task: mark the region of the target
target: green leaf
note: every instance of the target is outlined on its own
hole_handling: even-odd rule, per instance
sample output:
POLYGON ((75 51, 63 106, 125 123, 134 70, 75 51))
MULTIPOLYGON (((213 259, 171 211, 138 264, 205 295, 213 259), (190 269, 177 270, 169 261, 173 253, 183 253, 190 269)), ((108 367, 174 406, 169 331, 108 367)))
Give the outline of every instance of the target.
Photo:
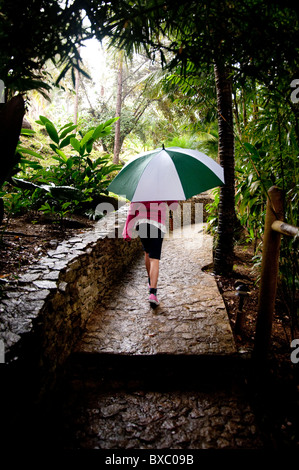
POLYGON ((95 141, 96 140, 103 135, 102 134, 104 128, 104 124, 100 124, 100 125, 96 127, 96 128, 93 132, 92 137, 95 141))
POLYGON ((108 120, 104 123, 103 123, 96 127, 96 128, 93 133, 92 138, 95 140, 99 139, 99 138, 107 135, 111 133, 112 130, 111 125, 113 123, 119 119, 119 117, 108 120))
POLYGON ((103 126, 105 127, 109 126, 120 119, 119 117, 115 117, 117 118, 112 118, 105 122, 103 126))
POLYGON ((244 147, 248 150, 252 157, 254 157, 255 160, 256 158, 256 160, 260 158, 260 156, 258 151, 252 144, 248 143, 244 143, 244 147))
POLYGON ((259 199, 257 198, 251 198, 248 202, 248 207, 251 209, 257 201, 259 199))
POLYGON ((65 128, 61 133, 59 137, 61 138, 59 139, 63 139, 67 134, 71 132, 78 127, 76 126, 78 125, 73 124, 71 125, 70 126, 65 128))
POLYGON ((79 152, 80 152, 81 147, 80 144, 80 143, 76 138, 72 137, 70 140, 70 143, 75 150, 79 152))
POLYGON ((66 202, 62 205, 62 209, 64 210, 68 208, 71 204, 71 202, 66 202))
POLYGON ((86 160, 88 164, 91 169, 94 169, 94 164, 90 158, 88 156, 86 160))
POLYGON ((52 158, 57 161, 61 163, 62 164, 66 163, 65 162, 63 158, 62 158, 58 155, 53 155, 53 156, 52 158))
POLYGON ((59 144, 59 137, 57 131, 55 127, 52 123, 48 122, 47 122, 45 126, 50 137, 56 144, 59 144))
POLYGON ((72 122, 70 122, 66 124, 59 129, 59 132, 61 132, 68 127, 72 126, 73 125, 75 124, 72 122))
POLYGON ((47 122, 48 123, 49 123, 53 125, 53 124, 49 119, 45 117, 40 115, 39 118, 40 119, 35 122, 37 123, 45 126, 47 122))
POLYGON ((24 159, 23 160, 22 158, 20 163, 26 165, 26 168, 31 168, 36 170, 41 169, 44 167, 37 162, 32 161, 24 159))
POLYGON ((111 127, 108 127, 104 129, 102 133, 102 137, 106 136, 110 134, 112 130, 111 127))
POLYGON ((56 78, 55 86, 57 86, 61 80, 62 80, 67 73, 70 68, 71 68, 71 66, 70 62, 68 62, 61 72, 57 79, 56 78))
POLYGON ((86 144, 86 149, 87 153, 91 153, 94 141, 92 138, 91 140, 89 140, 86 144))
POLYGON ((66 163, 68 159, 68 158, 62 150, 58 149, 56 149, 56 153, 61 157, 64 163, 66 163))
POLYGON ((95 166, 99 166, 97 165, 102 164, 108 163, 110 159, 108 158, 110 157, 99 157, 99 158, 95 160, 95 166))
POLYGON ((68 169, 71 169, 74 163, 74 161, 72 157, 69 157, 66 162, 66 165, 68 169))
POLYGON ((80 142, 81 149, 91 138, 92 140, 92 137, 94 132, 93 128, 92 130, 88 131, 84 136, 80 142))
POLYGON ((22 128, 21 131, 21 135, 32 135, 36 133, 37 132, 32 129, 22 128))
POLYGON ((47 202, 39 208, 39 210, 44 211, 51 212, 52 210, 52 209, 48 202, 47 202))
POLYGON ((22 152, 20 153, 25 153, 36 157, 40 159, 44 159, 43 158, 41 155, 34 151, 21 146, 18 146, 18 151, 22 152))
POLYGON ((250 189, 250 194, 253 195, 257 190, 260 186, 260 181, 253 181, 251 185, 250 186, 249 191, 250 189))
POLYGON ((69 145, 70 144, 70 140, 75 136, 75 134, 71 134, 73 135, 68 136, 64 139, 62 141, 59 146, 60 149, 69 145))
POLYGON ((58 148, 55 144, 54 144, 51 144, 49 145, 51 149, 52 149, 55 153, 58 148))
POLYGON ((91 80, 91 77, 86 71, 79 67, 80 74, 81 74, 87 78, 87 79, 91 80))

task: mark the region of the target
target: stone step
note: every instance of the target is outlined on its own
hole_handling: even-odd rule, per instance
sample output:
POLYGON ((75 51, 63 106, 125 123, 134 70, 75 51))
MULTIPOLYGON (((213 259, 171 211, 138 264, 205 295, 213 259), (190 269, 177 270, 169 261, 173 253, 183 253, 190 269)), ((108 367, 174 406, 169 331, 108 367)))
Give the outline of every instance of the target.
POLYGON ((123 389, 167 389, 184 390, 188 389, 199 390, 208 386, 221 389, 226 387, 237 381, 241 381, 247 376, 250 362, 247 358, 236 355, 225 356, 209 355, 192 356, 180 355, 150 355, 134 356, 82 353, 74 353, 68 360, 65 369, 64 384, 71 384, 71 388, 84 390, 89 387, 98 389, 100 393, 118 388, 123 389))
POLYGON ((66 449, 217 449, 223 448, 236 449, 244 448, 255 449, 263 445, 254 414, 247 399, 244 373, 248 363, 231 356, 185 356, 173 355, 129 356, 80 353, 72 356, 68 362, 67 373, 63 387, 65 399, 60 401, 63 419, 61 440, 66 449))

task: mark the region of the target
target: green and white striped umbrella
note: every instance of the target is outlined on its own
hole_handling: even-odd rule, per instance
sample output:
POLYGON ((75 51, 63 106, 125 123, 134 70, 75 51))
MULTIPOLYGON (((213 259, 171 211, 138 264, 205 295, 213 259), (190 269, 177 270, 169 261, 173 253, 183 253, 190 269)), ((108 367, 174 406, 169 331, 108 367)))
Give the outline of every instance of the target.
POLYGON ((224 179, 223 168, 211 158, 201 152, 191 149, 187 149, 176 147, 163 148, 164 149, 158 149, 140 154, 128 162, 121 170, 110 184, 107 189, 114 193, 125 197, 132 202, 143 201, 160 201, 185 200, 191 197, 214 187, 219 186, 224 184, 224 179))

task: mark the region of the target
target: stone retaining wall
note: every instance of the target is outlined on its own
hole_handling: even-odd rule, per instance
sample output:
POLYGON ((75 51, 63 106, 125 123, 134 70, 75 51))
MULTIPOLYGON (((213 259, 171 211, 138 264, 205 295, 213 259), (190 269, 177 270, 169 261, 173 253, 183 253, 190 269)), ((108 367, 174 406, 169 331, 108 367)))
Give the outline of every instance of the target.
MULTIPOLYGON (((26 367, 29 363, 38 369, 42 384, 46 387, 56 382, 56 372, 69 356, 87 321, 104 291, 115 282, 136 255, 143 252, 138 237, 129 243, 118 236, 122 230, 127 216, 128 204, 107 215, 97 223, 94 229, 62 242, 55 250, 49 251, 47 255, 31 266, 27 270, 16 282, 8 285, 0 301, 0 340, 4 342, 5 363, 10 364, 17 361, 23 363, 26 367)), ((194 223, 194 202, 201 202, 203 207, 210 201, 206 196, 192 199, 190 223, 194 223)))
POLYGON ((14 283, 5 288, 5 292, 0 301, 0 339, 4 341, 5 363, 9 364, 19 359, 26 364, 26 357, 39 368, 39 374, 44 377, 41 382, 48 387, 49 381, 54 383, 57 369, 64 363, 81 333, 89 316, 93 311, 99 299, 106 289, 120 276, 126 267, 138 253, 142 251, 139 239, 133 240, 129 243, 118 237, 118 232, 122 230, 127 214, 127 205, 115 212, 107 215, 96 224, 94 230, 86 232, 63 242, 32 266, 14 283))

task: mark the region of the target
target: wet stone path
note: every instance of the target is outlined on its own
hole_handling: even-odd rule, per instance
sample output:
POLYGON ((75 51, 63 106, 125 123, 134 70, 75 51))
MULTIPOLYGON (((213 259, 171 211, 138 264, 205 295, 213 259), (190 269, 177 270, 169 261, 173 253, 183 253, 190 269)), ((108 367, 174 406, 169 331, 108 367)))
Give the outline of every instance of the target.
POLYGON ((179 449, 260 448, 262 444, 254 414, 246 397, 242 370, 244 361, 238 358, 225 306, 213 276, 201 268, 212 262, 212 238, 203 233, 203 225, 195 225, 185 231, 184 236, 175 233, 164 241, 160 270, 158 290, 160 306, 153 311, 148 304, 147 278, 142 257, 137 259, 119 282, 101 301, 89 320, 85 332, 68 362, 60 408, 60 438, 65 449, 179 449))
POLYGON ((203 233, 203 226, 199 224, 186 229, 182 232, 174 233, 173 238, 166 238, 164 242, 158 286, 159 307, 154 310, 149 306, 148 300, 147 277, 142 257, 124 277, 113 293, 109 292, 89 320, 85 334, 77 349, 81 352, 104 353, 135 355, 170 354, 230 354, 236 351, 225 307, 214 278, 201 269, 212 261, 212 239, 203 233))

